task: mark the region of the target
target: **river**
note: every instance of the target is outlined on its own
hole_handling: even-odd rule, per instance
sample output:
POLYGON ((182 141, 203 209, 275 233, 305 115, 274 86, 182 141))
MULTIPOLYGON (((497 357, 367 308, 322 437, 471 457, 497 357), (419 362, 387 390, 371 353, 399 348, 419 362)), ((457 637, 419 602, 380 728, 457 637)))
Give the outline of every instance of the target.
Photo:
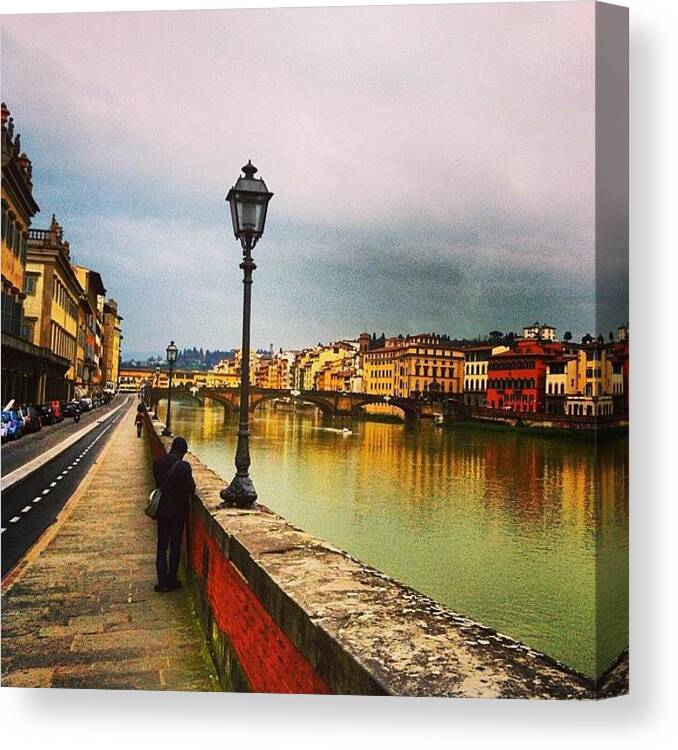
MULTIPOLYGON (((465 426, 443 429, 424 419, 417 427, 366 421, 346 422, 353 434, 342 433, 340 419, 329 427, 315 411, 299 413, 276 411, 271 404, 256 412, 251 424, 251 474, 261 501, 293 523, 453 609, 547 653, 589 677, 599 675, 628 644, 628 439, 622 436, 593 443, 564 438, 532 436, 508 430, 465 426)), ((173 432, 187 437, 190 449, 207 465, 229 480, 234 471, 236 419, 225 420, 221 406, 180 403, 172 404, 173 432)))

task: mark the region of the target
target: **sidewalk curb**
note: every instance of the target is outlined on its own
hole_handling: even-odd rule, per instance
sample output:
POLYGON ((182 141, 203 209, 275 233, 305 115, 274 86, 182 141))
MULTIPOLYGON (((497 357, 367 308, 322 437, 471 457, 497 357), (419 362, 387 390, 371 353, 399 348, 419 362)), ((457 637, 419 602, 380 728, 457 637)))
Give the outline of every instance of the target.
MULTIPOLYGON (((2 596, 6 595, 21 578, 25 572, 56 536, 64 524, 72 514, 82 498, 87 492, 103 461, 110 451, 115 435, 124 424, 124 420, 120 419, 117 426, 85 476, 54 520, 42 533, 19 561, 6 574, 2 579, 1 586, 2 596)), ((133 402, 127 406, 128 410, 134 406, 133 402)), ((117 408, 118 412, 126 404, 122 404, 117 408)))

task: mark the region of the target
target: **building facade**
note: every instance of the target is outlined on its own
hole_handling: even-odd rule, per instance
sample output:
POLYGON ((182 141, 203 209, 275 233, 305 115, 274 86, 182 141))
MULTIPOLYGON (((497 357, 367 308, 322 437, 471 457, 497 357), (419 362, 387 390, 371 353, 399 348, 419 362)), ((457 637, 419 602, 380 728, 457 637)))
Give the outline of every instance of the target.
POLYGON ((419 334, 419 335, 386 339, 384 346, 364 351, 362 355, 362 375, 364 392, 376 395, 405 398, 415 398, 445 396, 461 396, 463 392, 464 364, 464 354, 447 340, 434 334, 419 334))
POLYGON ((487 404, 489 408, 515 412, 545 412, 546 398, 545 391, 547 366, 553 359, 562 355, 562 345, 556 342, 538 341, 532 337, 518 340, 515 350, 510 350, 491 356, 488 362, 487 397, 487 404))
POLYGON ((104 302, 106 291, 99 273, 83 266, 72 264, 72 268, 81 287, 84 291, 84 299, 80 311, 79 330, 82 330, 82 348, 84 352, 84 360, 82 364, 82 376, 79 381, 83 395, 92 396, 100 395, 105 384, 103 374, 101 357, 102 351, 104 302))
POLYGON ((624 360, 616 353, 613 346, 591 343, 579 346, 575 354, 559 357, 548 363, 545 387, 546 395, 546 412, 571 416, 607 416, 624 414, 626 411, 624 403, 624 360))
POLYGON ((487 370, 490 357, 510 350, 506 345, 495 346, 489 344, 480 345, 464 349, 465 360, 464 365, 464 375, 463 404, 470 406, 485 407, 487 403, 487 370))
POLYGON ((109 299, 104 302, 103 309, 103 351, 102 358, 103 366, 102 381, 106 384, 110 383, 117 384, 119 379, 119 374, 122 336, 121 325, 123 318, 119 315, 117 302, 113 299, 109 299))
POLYGON ((68 368, 62 379, 57 398, 67 400, 74 397, 77 382, 77 345, 81 298, 84 292, 71 266, 69 243, 63 240, 62 228, 53 215, 49 229, 30 229, 25 281, 26 298, 25 305, 25 325, 28 339, 37 345, 48 349, 54 354, 69 361, 68 368))
POLYGON ((26 273, 30 225, 39 208, 32 195, 32 163, 21 149, 20 135, 14 135, 14 122, 7 107, 3 102, 1 131, 2 159, 2 348, 2 407, 12 399, 18 403, 39 403, 60 397, 61 382, 70 366, 70 360, 54 353, 47 347, 34 343, 25 319, 26 273))
POLYGON ((535 322, 534 324, 523 328, 523 339, 540 340, 553 342, 556 341, 556 327, 535 322))

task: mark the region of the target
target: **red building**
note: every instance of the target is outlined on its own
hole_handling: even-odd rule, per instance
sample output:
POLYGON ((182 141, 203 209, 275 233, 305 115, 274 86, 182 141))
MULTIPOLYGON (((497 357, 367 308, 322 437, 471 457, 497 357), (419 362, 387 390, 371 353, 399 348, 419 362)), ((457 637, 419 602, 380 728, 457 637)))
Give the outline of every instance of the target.
POLYGON ((563 354, 562 343, 529 339, 520 339, 515 350, 491 356, 488 363, 487 406, 490 408, 521 412, 545 412, 545 387, 547 363, 563 354))

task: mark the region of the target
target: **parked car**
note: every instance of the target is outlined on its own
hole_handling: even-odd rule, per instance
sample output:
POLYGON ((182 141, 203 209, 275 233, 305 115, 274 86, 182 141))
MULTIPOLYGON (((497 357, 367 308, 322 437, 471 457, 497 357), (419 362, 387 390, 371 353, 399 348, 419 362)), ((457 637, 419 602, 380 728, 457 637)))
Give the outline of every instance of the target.
POLYGON ((53 425, 55 422, 54 413, 50 404, 44 404, 35 407, 39 417, 42 426, 46 426, 53 425))
POLYGON ((63 417, 73 418, 77 411, 81 411, 80 402, 72 401, 65 404, 62 410, 63 417))
POLYGON ((19 415, 15 410, 2 410, 2 440, 15 440, 21 438, 23 434, 23 421, 19 415))
POLYGON ((24 434, 27 434, 39 431, 42 427, 39 414, 33 405, 22 405, 17 411, 23 421, 23 430, 24 434))
POLYGON ((80 399, 80 409, 82 412, 89 411, 93 409, 93 399, 89 397, 85 397, 80 399))

